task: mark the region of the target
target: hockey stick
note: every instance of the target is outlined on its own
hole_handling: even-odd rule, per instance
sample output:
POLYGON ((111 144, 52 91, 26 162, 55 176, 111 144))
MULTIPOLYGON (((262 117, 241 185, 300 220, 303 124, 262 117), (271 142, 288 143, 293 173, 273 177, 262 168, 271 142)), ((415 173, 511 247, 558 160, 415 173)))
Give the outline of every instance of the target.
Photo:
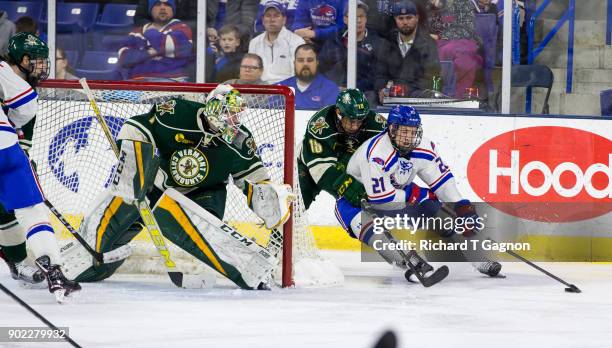
MULTIPOLYGON (((523 262, 539 271, 553 279, 567 286, 565 289, 566 292, 581 293, 581 290, 575 285, 567 282, 561 278, 555 275, 522 256, 518 254, 511 250, 505 250, 506 253, 523 262)), ((441 209, 446 213, 453 217, 457 217, 457 216, 453 209, 449 208, 446 204, 443 204, 441 209)), ((488 238, 486 239, 490 241, 496 243, 493 239, 488 238)))
MULTIPOLYGON (((149 232, 151 238, 158 252, 163 259, 165 268, 172 283, 178 287, 189 288, 200 288, 205 286, 205 282, 204 278, 193 275, 186 275, 176 269, 176 265, 172 258, 168 247, 162 234, 158 224, 153 215, 146 201, 142 200, 135 203, 139 213, 145 225, 145 229, 149 232)), ((79 81, 88 99, 96 117, 114 153, 118 160, 120 157, 120 151, 116 143, 108 126, 101 113, 90 89, 85 78, 81 78, 79 81)))
POLYGON ((127 244, 108 252, 102 253, 95 251, 63 216, 46 198, 44 202, 47 207, 52 213, 62 224, 76 239, 95 259, 98 263, 111 263, 123 260, 131 254, 130 248, 127 244))
MULTIPOLYGON (((2 284, 0 282, 0 289, 6 294, 26 309, 50 328, 56 332, 62 332, 61 330, 39 313, 30 306, 24 301, 17 296, 2 284)), ((64 333, 63 338, 74 347, 80 348, 81 346, 73 340, 70 337, 67 333, 64 333)))
MULTIPOLYGON (((396 251, 405 259, 407 265, 424 287, 430 287, 441 281, 448 276, 449 272, 448 266, 444 265, 435 270, 432 274, 426 277, 421 273, 411 261, 412 257, 421 259, 418 255, 415 250, 410 250, 410 253, 405 253, 403 249, 397 247, 396 251)), ((370 203, 363 199, 361 202, 364 210, 377 216, 377 213, 370 203)), ((383 232, 389 241, 397 245, 398 243, 394 237, 386 228, 383 232)), ((407 276, 407 280, 409 280, 407 276)))

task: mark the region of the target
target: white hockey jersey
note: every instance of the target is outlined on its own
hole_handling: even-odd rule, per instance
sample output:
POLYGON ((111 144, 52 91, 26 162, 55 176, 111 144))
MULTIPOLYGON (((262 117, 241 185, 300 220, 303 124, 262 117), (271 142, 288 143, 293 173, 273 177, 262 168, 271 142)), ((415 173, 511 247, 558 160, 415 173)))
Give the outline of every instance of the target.
POLYGON ((358 148, 348 163, 347 172, 352 175, 363 183, 370 202, 375 203, 400 202, 406 202, 411 195, 404 190, 417 176, 428 185, 442 202, 456 202, 462 199, 450 169, 442 160, 436 152, 434 143, 427 139, 423 138, 417 148, 404 157, 400 156, 399 152, 394 148, 386 131, 369 139, 358 148))
POLYGON ((3 106, 0 110, 0 149, 8 148, 13 145, 18 141, 18 137, 15 128, 20 128, 31 120, 36 114, 38 106, 37 99, 38 96, 35 90, 23 79, 15 73, 8 63, 0 60, 0 96, 3 106))

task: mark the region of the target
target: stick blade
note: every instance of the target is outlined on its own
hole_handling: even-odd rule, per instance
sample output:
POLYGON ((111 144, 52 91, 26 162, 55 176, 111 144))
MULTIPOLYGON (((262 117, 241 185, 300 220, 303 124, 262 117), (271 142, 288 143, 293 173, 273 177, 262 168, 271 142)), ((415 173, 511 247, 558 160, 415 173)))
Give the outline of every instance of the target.
POLYGON ((565 288, 565 292, 576 293, 580 293, 582 292, 578 287, 573 284, 570 284, 569 287, 565 288))

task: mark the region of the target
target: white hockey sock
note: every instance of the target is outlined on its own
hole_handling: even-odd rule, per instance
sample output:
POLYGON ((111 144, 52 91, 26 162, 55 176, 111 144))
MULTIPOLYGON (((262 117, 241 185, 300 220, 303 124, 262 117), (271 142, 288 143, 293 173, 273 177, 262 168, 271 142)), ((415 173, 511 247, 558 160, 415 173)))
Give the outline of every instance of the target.
POLYGON ((0 226, 0 246, 15 246, 24 243, 26 240, 25 232, 22 226, 16 221, 16 220, 0 226))
POLYGON ((43 204, 40 203, 33 206, 19 209, 15 209, 15 215, 20 224, 26 228, 26 233, 27 243, 35 258, 45 255, 49 256, 52 265, 60 263, 59 250, 53 228, 48 221, 47 213, 43 204))

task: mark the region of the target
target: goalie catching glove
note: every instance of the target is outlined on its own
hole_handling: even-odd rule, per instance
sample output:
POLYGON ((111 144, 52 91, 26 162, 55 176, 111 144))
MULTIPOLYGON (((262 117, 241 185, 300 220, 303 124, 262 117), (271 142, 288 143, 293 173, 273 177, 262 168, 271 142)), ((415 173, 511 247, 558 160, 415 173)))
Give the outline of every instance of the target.
POLYGON ((263 220, 267 229, 274 229, 283 225, 288 219, 290 215, 290 209, 291 203, 295 198, 290 186, 286 184, 278 184, 267 181, 263 181, 256 183, 252 183, 246 180, 245 189, 245 193, 247 197, 248 206, 263 220))

